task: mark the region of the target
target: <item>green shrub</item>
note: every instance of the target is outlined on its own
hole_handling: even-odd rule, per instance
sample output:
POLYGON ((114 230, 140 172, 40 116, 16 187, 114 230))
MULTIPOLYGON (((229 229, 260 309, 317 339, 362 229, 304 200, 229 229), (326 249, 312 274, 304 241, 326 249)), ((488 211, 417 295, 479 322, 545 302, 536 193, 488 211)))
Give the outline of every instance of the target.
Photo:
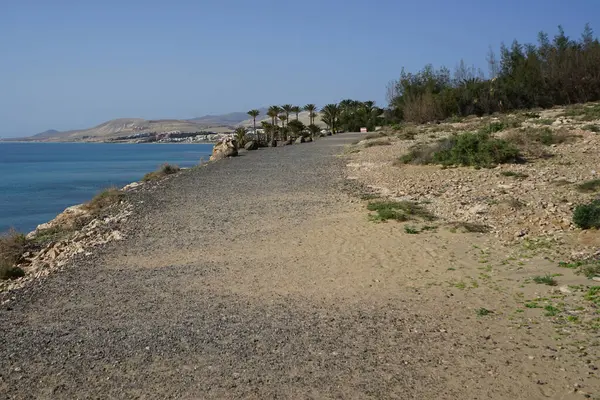
POLYGON ((533 279, 534 282, 538 284, 543 284, 551 286, 555 286, 557 285, 557 281, 550 275, 546 275, 544 276, 535 276, 533 279))
POLYGON ((407 201, 375 201, 377 202, 372 202, 367 205, 367 209, 370 211, 376 212, 376 214, 371 216, 372 220, 381 222, 389 220, 406 221, 417 218, 421 218, 430 221, 436 219, 430 212, 420 205, 416 203, 407 201))
POLYGON ((600 190, 600 179, 596 179, 588 181, 587 181, 578 185, 577 184, 577 189, 582 192, 595 192, 599 190, 600 190))
POLYGON ((441 146, 441 150, 433 154, 433 162, 443 165, 457 165, 483 167, 489 167, 497 164, 515 162, 519 159, 519 153, 518 149, 507 142, 501 139, 492 138, 489 134, 483 133, 465 133, 454 137, 446 139, 446 143, 441 146))
POLYGON ((481 129, 480 128, 480 133, 491 134, 504 130, 506 127, 504 123, 502 122, 492 122, 485 126, 481 129))
POLYGON ((518 149, 514 146, 504 140, 491 137, 488 133, 469 133, 469 132, 443 139, 436 143, 429 146, 421 145, 413 148, 405 155, 400 158, 400 162, 404 163, 421 164, 440 164, 446 166, 453 165, 457 165, 481 167, 490 167, 497 164, 506 163, 517 162, 520 157, 518 149))
POLYGON ((582 229, 600 228, 600 200, 595 200, 591 202, 592 203, 579 205, 575 208, 573 216, 573 221, 576 225, 582 229))
POLYGON ((12 279, 24 276, 24 272, 22 269, 15 266, 20 260, 27 247, 27 240, 24 235, 13 230, 12 230, 7 233, 0 236, 0 279, 4 280, 7 279, 12 279))

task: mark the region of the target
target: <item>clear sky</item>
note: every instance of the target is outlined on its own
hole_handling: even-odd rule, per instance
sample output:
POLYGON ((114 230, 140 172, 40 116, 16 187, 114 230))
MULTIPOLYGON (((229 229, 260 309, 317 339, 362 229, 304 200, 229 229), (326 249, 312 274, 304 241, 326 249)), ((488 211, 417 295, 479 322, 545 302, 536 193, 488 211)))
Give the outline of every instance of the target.
POLYGON ((538 31, 544 30, 553 35, 561 23, 569 36, 579 37, 587 21, 600 33, 600 0, 511 0, 497 1, 475 0, 298 0, 0 0, 0 137, 28 135, 51 129, 63 130, 87 128, 117 117, 164 118, 187 118, 285 103, 322 105, 344 99, 373 100, 384 106, 386 82, 397 77, 402 67, 414 72, 427 63, 454 68, 461 58, 467 63, 486 68, 485 57, 490 45, 496 50, 502 41, 509 43, 515 38, 523 42, 535 42, 538 31))

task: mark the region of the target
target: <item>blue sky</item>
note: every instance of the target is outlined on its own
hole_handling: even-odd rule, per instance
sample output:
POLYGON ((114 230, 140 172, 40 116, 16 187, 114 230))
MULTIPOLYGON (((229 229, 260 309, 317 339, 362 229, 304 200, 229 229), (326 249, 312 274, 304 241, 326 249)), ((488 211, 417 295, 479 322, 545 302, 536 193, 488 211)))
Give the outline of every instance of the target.
POLYGON ((413 1, 391 0, 306 0, 302 1, 246 0, 118 0, 0 0, 0 137, 28 135, 49 129, 65 130, 87 128, 117 117, 166 118, 190 118, 211 113, 222 113, 284 103, 321 105, 346 98, 371 99, 384 106, 386 83, 398 76, 402 66, 414 72, 427 63, 452 68, 461 60, 486 69, 485 57, 490 45, 496 50, 502 41, 509 43, 515 38, 523 42, 534 42, 540 29, 554 35, 558 24, 562 24, 569 36, 578 37, 587 21, 600 32, 591 16, 600 14, 600 2, 596 0, 506 0, 502 1, 466 0, 427 0, 413 1))

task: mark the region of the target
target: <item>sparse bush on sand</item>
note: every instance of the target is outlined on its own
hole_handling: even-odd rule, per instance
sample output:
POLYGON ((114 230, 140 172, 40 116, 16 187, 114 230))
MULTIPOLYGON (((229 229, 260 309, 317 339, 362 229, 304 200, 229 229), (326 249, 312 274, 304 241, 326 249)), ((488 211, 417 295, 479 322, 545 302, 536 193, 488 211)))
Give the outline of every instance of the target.
POLYGON ((519 150, 513 145, 504 140, 495 138, 489 134, 484 132, 474 133, 469 132, 458 135, 454 135, 448 138, 443 139, 432 145, 421 145, 414 148, 407 154, 400 158, 400 162, 407 164, 438 164, 446 166, 454 165, 484 167, 490 167, 498 164, 516 162, 519 160, 519 150))
POLYGON ((574 211, 573 217, 573 221, 576 225, 582 229, 600 228, 600 200, 595 200, 590 203, 578 205, 574 211))

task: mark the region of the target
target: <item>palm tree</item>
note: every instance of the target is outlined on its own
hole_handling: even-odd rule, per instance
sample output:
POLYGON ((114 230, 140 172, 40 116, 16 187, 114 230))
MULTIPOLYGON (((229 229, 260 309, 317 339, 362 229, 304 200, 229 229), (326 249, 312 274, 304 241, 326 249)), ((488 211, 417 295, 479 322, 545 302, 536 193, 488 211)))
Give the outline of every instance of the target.
POLYGON ((245 145, 246 137, 246 129, 243 127, 239 127, 234 130, 236 140, 237 142, 239 147, 243 147, 245 145))
POLYGON ((293 106, 290 104, 286 104, 282 106, 281 105, 281 109, 285 112, 286 118, 286 120, 289 120, 289 114, 293 112, 294 106, 293 106))
POLYGON ((281 112, 281 108, 279 106, 275 105, 274 106, 270 106, 267 112, 267 115, 271 118, 273 126, 276 126, 276 119, 277 119, 280 112, 281 112))
POLYGON ((293 106, 292 108, 292 112, 294 112, 296 117, 296 121, 297 120, 299 119, 299 114, 301 111, 302 110, 301 107, 297 106, 293 106))
POLYGON ((314 118, 316 115, 317 108, 315 104, 307 104, 303 107, 305 111, 309 112, 309 115, 310 125, 314 124, 314 118))
POLYGON ((256 130, 256 117, 260 115, 260 111, 256 109, 253 109, 247 112, 247 114, 251 117, 253 118, 253 127, 254 133, 258 142, 260 142, 260 139, 258 134, 256 130))
POLYGON ((340 107, 336 104, 328 104, 321 109, 322 115, 321 119, 329 128, 332 134, 335 134, 338 120, 340 111, 340 107))
POLYGON ((288 121, 288 116, 286 114, 282 114, 278 116, 278 118, 282 123, 282 127, 285 127, 285 123, 287 119, 288 121))

